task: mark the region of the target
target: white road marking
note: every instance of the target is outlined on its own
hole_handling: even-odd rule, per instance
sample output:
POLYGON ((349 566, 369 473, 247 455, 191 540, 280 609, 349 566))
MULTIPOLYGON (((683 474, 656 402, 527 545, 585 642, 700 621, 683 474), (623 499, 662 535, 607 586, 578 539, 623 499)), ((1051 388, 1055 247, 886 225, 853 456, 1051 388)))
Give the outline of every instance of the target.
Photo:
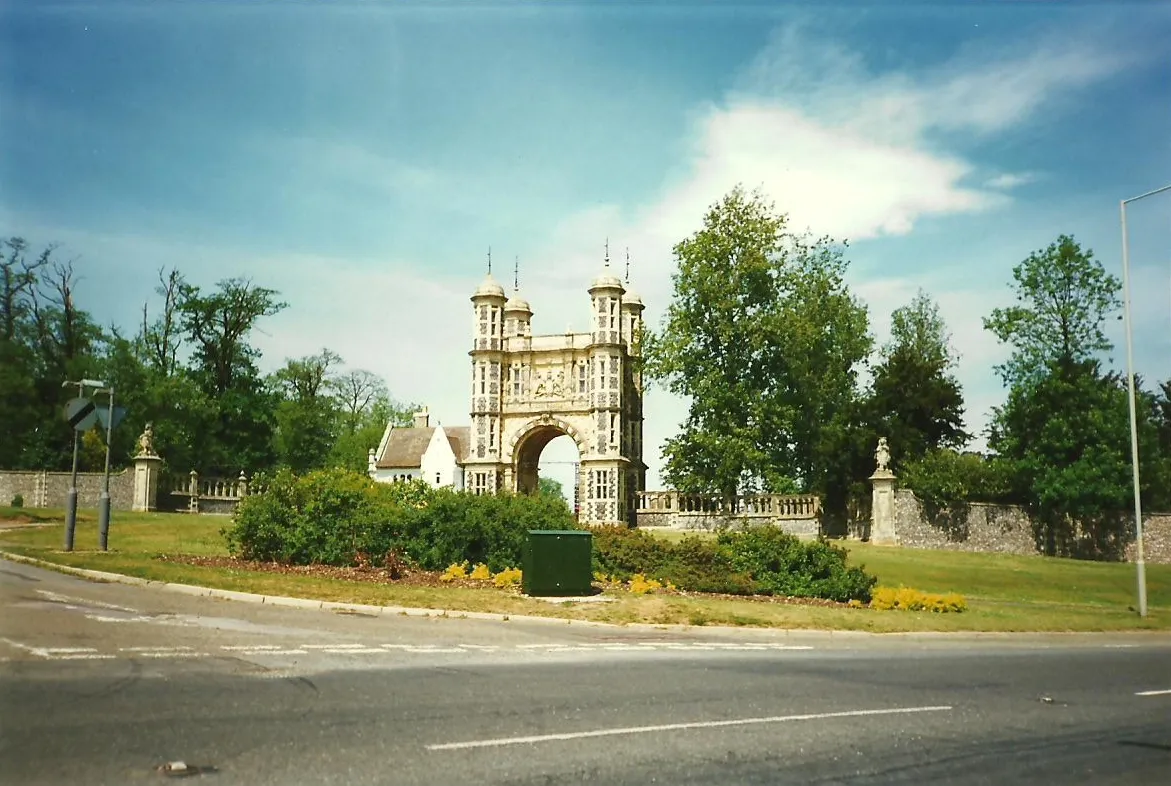
POLYGON ((43 648, 45 652, 53 654, 66 654, 89 653, 97 652, 97 649, 92 647, 62 647, 60 648, 43 648))
POLYGON ((683 730, 727 727, 829 719, 950 711, 952 706, 927 706, 920 707, 861 710, 750 718, 729 720, 666 724, 636 727, 616 728, 542 735, 426 745, 425 749, 433 751, 468 749, 582 739, 600 737, 683 730))
POLYGON ((118 648, 123 652, 154 652, 191 651, 193 648, 186 646, 148 646, 144 647, 128 647, 118 648))
POLYGON ((1171 688, 1166 690, 1156 690, 1137 692, 1134 694, 1137 696, 1150 696, 1171 695, 1171 688))
POLYGON ((75 605, 96 607, 132 613, 138 613, 138 610, 131 608, 105 602, 72 597, 49 591, 39 589, 35 591, 41 595, 52 601, 75 605))
MULTIPOLYGON (((431 644, 360 643, 268 644, 222 645, 218 648, 221 652, 255 657, 263 655, 284 656, 316 653, 335 655, 384 655, 399 652, 415 654, 469 654, 477 652, 499 652, 509 650, 548 655, 567 653, 722 651, 811 650, 812 646, 790 645, 759 642, 631 642, 547 642, 534 644, 490 645, 467 643, 439 645, 431 644)), ((48 660, 111 659, 119 655, 100 653, 93 647, 36 647, 0 637, 0 642, 48 660)), ((165 658, 213 657, 213 653, 198 651, 189 646, 135 646, 118 648, 121 657, 165 658)), ((125 618, 87 615, 93 618, 116 622, 135 621, 159 621, 148 617, 125 618)))

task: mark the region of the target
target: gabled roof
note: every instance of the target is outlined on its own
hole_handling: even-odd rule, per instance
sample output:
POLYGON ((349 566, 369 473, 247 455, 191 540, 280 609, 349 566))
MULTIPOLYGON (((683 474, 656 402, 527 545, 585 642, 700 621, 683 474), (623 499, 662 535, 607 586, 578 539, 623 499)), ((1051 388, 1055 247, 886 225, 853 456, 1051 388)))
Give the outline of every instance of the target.
POLYGON ((470 448, 471 436, 471 431, 470 427, 444 427, 444 431, 453 452, 458 465, 462 465, 467 455, 470 448))
MULTIPOLYGON (((437 427, 397 427, 389 430, 381 455, 376 459, 376 469, 415 469, 421 467, 423 457, 437 427)), ((457 464, 463 464, 470 440, 470 427, 444 427, 444 433, 455 456, 457 464)))
POLYGON ((409 428, 393 428, 388 433, 382 453, 377 459, 375 467, 380 469, 417 468, 421 466, 421 460, 434 431, 434 427, 409 428))

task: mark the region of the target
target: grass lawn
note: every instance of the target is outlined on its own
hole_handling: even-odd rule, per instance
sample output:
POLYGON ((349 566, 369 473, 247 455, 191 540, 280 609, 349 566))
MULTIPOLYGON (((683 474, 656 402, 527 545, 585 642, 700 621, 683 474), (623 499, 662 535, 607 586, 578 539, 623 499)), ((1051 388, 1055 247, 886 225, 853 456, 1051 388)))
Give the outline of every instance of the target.
POLYGON ((429 587, 386 584, 175 563, 156 559, 160 555, 223 556, 226 552, 219 532, 231 519, 220 516, 113 512, 108 553, 97 551, 96 510, 80 510, 74 552, 63 553, 62 510, 0 508, 0 520, 47 524, 21 529, 0 528, 0 549, 70 566, 109 571, 156 580, 275 595, 287 595, 358 603, 547 616, 621 623, 728 625, 873 631, 1078 631, 1171 629, 1171 566, 1148 565, 1149 615, 1144 621, 1127 608, 1135 603, 1134 565, 957 552, 904 549, 847 543, 851 558, 879 577, 881 586, 908 586, 931 592, 958 592, 968 598, 969 610, 961 615, 805 606, 758 600, 669 595, 639 595, 614 591, 615 602, 554 605, 493 588, 429 587))

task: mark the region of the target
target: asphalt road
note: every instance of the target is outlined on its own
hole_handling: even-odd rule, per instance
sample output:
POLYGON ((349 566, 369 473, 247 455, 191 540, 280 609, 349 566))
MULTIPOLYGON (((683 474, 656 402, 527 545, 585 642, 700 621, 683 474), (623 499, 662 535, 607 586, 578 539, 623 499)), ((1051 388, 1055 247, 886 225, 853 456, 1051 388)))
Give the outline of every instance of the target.
POLYGON ((946 783, 1158 784, 1171 782, 1171 639, 1160 636, 879 636, 751 631, 624 629, 563 624, 357 616, 190 597, 130 586, 92 583, 0 560, 0 782, 7 784, 136 784, 169 780, 155 768, 169 761, 184 760, 198 781, 221 784, 599 784, 946 783))

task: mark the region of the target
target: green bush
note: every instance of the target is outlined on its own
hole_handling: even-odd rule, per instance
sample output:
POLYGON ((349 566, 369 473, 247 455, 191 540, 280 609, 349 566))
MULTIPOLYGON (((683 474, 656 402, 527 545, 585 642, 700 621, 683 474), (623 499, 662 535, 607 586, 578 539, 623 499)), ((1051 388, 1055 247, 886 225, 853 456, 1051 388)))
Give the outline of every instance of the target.
POLYGON ((577 525, 563 500, 539 495, 532 496, 507 494, 477 495, 445 489, 430 490, 426 504, 407 515, 402 541, 406 554, 421 567, 428 570, 440 570, 457 563, 486 564, 493 573, 520 566, 528 530, 533 529, 577 529, 577 525))
POLYGON ((612 576, 623 581, 629 581, 634 574, 654 576, 668 564, 673 553, 672 544, 660 538, 655 537, 642 530, 616 526, 592 527, 593 561, 593 572, 612 576))
POLYGON ((594 530, 594 571, 624 580, 639 574, 689 591, 735 594, 758 594, 824 598, 843 602, 853 599, 867 602, 876 579, 860 568, 847 566, 847 552, 826 542, 806 542, 775 527, 760 527, 741 532, 724 532, 715 540, 691 535, 674 544, 640 530, 601 528, 594 530))
POLYGON ((455 563, 487 564, 493 572, 519 566, 528 529, 568 529, 576 526, 564 502, 540 497, 509 495, 478 496, 449 489, 432 489, 420 481, 388 484, 377 483, 364 474, 344 469, 315 471, 300 477, 285 469, 255 484, 263 490, 241 501, 231 525, 223 530, 230 553, 243 558, 297 564, 353 565, 363 561, 378 566, 404 558, 425 570, 440 570, 455 563))
POLYGON ((11 507, 16 508, 22 508, 24 505, 24 500, 22 494, 17 493, 11 500, 11 507))
POLYGON ((718 539, 719 546, 727 550, 734 570, 753 577, 760 593, 797 597, 813 597, 845 602, 852 600, 869 601, 877 579, 858 567, 848 566, 848 555, 845 550, 826 541, 804 541, 776 527, 756 527, 745 531, 721 533, 718 539))

